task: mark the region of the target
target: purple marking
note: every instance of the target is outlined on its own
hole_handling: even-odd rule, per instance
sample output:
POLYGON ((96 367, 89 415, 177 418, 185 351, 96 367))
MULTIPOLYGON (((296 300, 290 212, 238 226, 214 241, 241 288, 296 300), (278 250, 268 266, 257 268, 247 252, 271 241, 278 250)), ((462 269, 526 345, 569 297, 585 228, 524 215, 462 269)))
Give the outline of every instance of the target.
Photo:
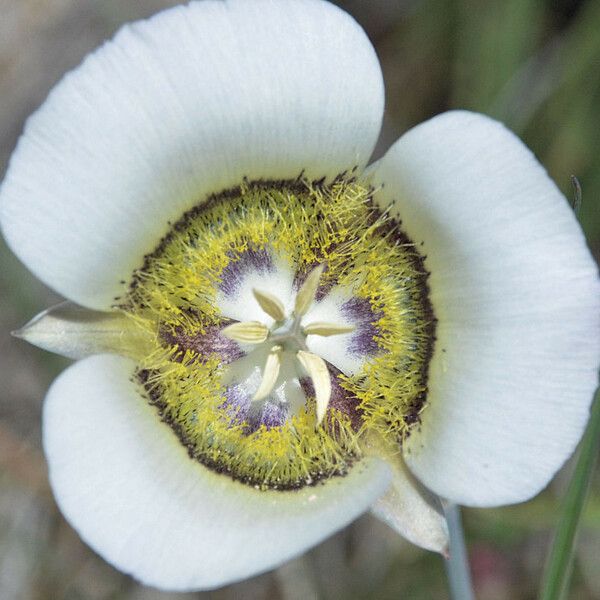
MULTIPOLYGON (((358 430, 362 422, 362 413, 359 409, 359 399, 341 386, 339 378, 341 371, 337 369, 332 365, 327 363, 330 374, 331 384, 331 396, 328 408, 337 410, 348 417, 350 419, 353 429, 358 430)), ((309 378, 301 378, 300 383, 306 397, 315 397, 314 388, 312 382, 309 378)))
POLYGON ((246 430, 248 434, 255 432, 262 425, 269 429, 281 426, 286 422, 288 411, 287 405, 274 399, 268 398, 263 401, 257 402, 252 402, 251 397, 241 385, 234 384, 227 387, 225 391, 225 400, 219 408, 225 410, 233 423, 240 424, 245 423, 247 427, 246 430))
POLYGON ((355 322, 370 321, 376 320, 378 318, 373 311, 370 303, 367 299, 354 297, 344 303, 341 309, 345 316, 355 322))
POLYGON ((366 299, 354 297, 342 305, 341 309, 346 318, 355 324, 356 329, 351 338, 348 348, 348 352, 352 355, 362 357, 379 353, 380 348, 375 338, 379 331, 375 324, 381 317, 381 313, 375 313, 372 309, 370 302, 366 299))
MULTIPOLYGON (((262 406, 262 410, 258 409, 258 417, 256 427, 257 428, 261 425, 265 425, 269 429, 281 426, 286 423, 287 413, 287 405, 276 401, 274 402, 267 399, 262 406)), ((250 415, 251 418, 254 415, 250 415)))
POLYGON ((219 409, 226 411, 231 420, 238 423, 243 422, 248 411, 251 400, 242 387, 236 383, 225 388, 225 400, 219 407, 219 409))
POLYGON ((262 274, 274 271, 273 259, 270 253, 265 249, 252 249, 252 248, 238 254, 234 253, 227 253, 231 260, 222 272, 219 287, 220 291, 229 296, 235 295, 245 278, 250 272, 254 271, 262 274))
POLYGON ((350 340, 348 347, 348 352, 352 355, 362 357, 370 355, 374 355, 381 351, 375 337, 378 333, 377 327, 372 323, 362 323, 357 327, 350 340))
POLYGON ((229 364, 239 359, 245 355, 238 344, 233 340, 221 335, 221 329, 228 323, 224 323, 219 325, 211 325, 206 327, 204 332, 199 332, 192 334, 185 333, 180 327, 173 330, 162 330, 159 337, 170 346, 177 346, 181 351, 175 355, 175 360, 182 361, 185 351, 194 351, 198 356, 198 360, 203 361, 208 357, 216 353, 221 358, 222 364, 229 364))

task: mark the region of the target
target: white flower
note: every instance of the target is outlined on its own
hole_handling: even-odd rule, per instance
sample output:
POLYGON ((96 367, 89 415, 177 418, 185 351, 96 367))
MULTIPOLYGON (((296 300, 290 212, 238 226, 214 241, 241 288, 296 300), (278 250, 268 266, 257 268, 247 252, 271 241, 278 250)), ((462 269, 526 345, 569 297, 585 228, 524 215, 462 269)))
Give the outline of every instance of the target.
POLYGON ((9 246, 38 277, 75 303, 53 309, 22 330, 26 340, 81 359, 60 376, 49 391, 44 410, 44 444, 57 503, 84 540, 116 567, 153 586, 180 590, 212 588, 270 569, 322 540, 370 507, 415 543, 443 552, 447 533, 434 496, 475 507, 520 502, 539 492, 574 450, 586 423, 600 356, 598 275, 581 231, 564 197, 524 145, 498 122, 469 112, 447 112, 409 131, 377 162, 364 171, 378 135, 383 112, 383 83, 376 56, 363 31, 348 15, 321 0, 206 0, 168 10, 147 21, 128 26, 64 79, 30 120, 14 154, 0 195, 0 223, 9 246))

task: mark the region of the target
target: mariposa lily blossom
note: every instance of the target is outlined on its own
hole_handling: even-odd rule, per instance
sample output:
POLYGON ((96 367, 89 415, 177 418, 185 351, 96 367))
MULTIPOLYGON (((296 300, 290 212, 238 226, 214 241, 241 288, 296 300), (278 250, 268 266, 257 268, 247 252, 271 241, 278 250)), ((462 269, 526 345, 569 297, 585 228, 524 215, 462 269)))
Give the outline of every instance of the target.
POLYGON ((271 569, 308 549, 370 509, 415 544, 445 553, 448 534, 439 499, 471 506, 493 506, 524 501, 541 491, 574 450, 586 424, 600 360, 600 286, 596 267, 569 204, 528 149, 502 125, 482 115, 461 111, 444 113, 406 132, 379 161, 366 167, 379 134, 384 105, 383 81, 376 55, 361 27, 339 8, 320 0, 201 0, 125 27, 62 80, 28 122, 0 191, 0 224, 10 248, 36 276, 69 300, 35 318, 17 334, 37 345, 78 360, 54 382, 44 403, 43 438, 51 484, 60 509, 82 538, 110 563, 148 585, 175 590, 210 589, 271 569))

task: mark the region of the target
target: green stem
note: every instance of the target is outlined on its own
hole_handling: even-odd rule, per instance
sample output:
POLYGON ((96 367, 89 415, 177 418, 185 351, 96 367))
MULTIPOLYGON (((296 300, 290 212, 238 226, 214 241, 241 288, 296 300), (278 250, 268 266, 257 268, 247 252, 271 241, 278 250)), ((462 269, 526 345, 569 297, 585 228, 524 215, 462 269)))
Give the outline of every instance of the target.
POLYGON ((445 514, 448 525, 449 533, 449 556, 446 562, 446 570, 448 578, 451 595, 452 600, 475 600, 471 579, 467 554, 463 531, 459 506, 453 503, 447 502, 444 507, 445 514))
POLYGON ((588 493, 600 442, 600 393, 597 392, 592 408, 587 430, 582 440, 576 465, 563 502, 560 518, 544 573, 540 596, 540 600, 562 600, 567 598, 572 569, 576 536, 586 498, 588 493))

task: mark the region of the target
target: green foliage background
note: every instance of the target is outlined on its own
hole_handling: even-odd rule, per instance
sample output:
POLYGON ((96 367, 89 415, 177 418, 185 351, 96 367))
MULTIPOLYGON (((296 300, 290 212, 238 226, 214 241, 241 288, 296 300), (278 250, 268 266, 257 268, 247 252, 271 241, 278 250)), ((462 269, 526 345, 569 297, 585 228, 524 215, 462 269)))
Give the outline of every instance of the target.
MULTIPOLYGON (((582 224, 595 255, 600 254, 600 1, 486 0, 341 0, 337 3, 353 14, 366 29, 381 59, 387 88, 387 104, 384 129, 376 154, 380 155, 404 130, 450 107, 480 111, 503 121, 528 143, 565 194, 571 198, 570 175, 578 176, 583 188, 582 224)), ((31 276, 4 246, 0 244, 0 597, 7 600, 108 600, 181 598, 144 588, 112 569, 82 544, 57 511, 49 491, 41 446, 40 420, 43 395, 51 381, 67 362, 11 339, 8 332, 59 299, 31 276)), ((148 15, 175 2, 156 0, 0 0, 0 170, 2 174, 25 119, 41 102, 53 84, 123 22, 148 15)), ((272 573, 212 593, 190 594, 190 598, 238 599, 318 598, 335 599, 447 599, 442 559, 406 544, 373 518, 366 516, 307 555, 272 573)), ((476 592, 480 600, 525 600, 535 598, 550 534, 556 523, 561 490, 569 472, 569 465, 546 492, 528 503, 499 509, 466 511, 465 519, 476 592)), ((579 537, 571 598, 589 600, 600 597, 600 574, 596 566, 600 547, 600 483, 597 473, 579 537)))

